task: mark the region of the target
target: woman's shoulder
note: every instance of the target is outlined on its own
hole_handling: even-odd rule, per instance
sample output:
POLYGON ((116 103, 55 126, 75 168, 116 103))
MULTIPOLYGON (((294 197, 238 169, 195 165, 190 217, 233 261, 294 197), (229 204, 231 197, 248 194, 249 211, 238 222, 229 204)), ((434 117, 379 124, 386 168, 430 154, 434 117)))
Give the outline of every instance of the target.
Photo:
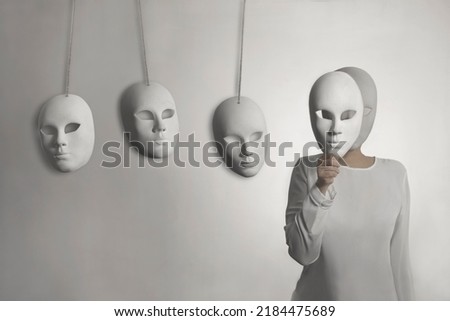
POLYGON ((376 161, 376 165, 382 169, 384 170, 388 170, 393 172, 402 174, 406 174, 407 171, 406 168, 400 161, 392 159, 382 158, 378 158, 377 156, 376 161))

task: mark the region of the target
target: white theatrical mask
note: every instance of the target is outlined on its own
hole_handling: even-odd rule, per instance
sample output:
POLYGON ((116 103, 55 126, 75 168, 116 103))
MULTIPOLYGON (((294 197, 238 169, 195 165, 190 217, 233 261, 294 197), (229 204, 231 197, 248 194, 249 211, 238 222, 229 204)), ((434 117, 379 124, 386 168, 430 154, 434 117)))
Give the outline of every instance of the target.
POLYGON ((352 147, 359 135, 363 114, 363 102, 360 90, 354 79, 344 72, 336 71, 322 75, 314 84, 309 97, 310 115, 311 123, 315 137, 323 149, 332 153, 337 152, 340 156, 344 156, 352 147))
POLYGON ((92 154, 94 145, 95 137, 94 124, 91 111, 87 103, 80 97, 76 95, 59 95, 49 99, 42 107, 38 119, 38 128, 42 147, 49 159, 52 165, 61 172, 72 172, 84 166, 89 160, 92 154))
POLYGON ((263 139, 267 132, 265 119, 261 110, 257 104, 247 97, 241 97, 239 105, 238 102, 238 97, 232 97, 222 102, 217 108, 214 114, 213 121, 213 128, 215 139, 218 144, 218 148, 227 165, 236 173, 245 177, 251 177, 256 175, 260 170, 265 160, 265 149, 262 144, 263 139))
POLYGON ((164 158, 171 154, 173 148, 174 136, 179 133, 179 124, 174 99, 168 90, 163 86, 152 81, 149 85, 142 83, 138 83, 131 86, 124 92, 121 103, 122 119, 125 130, 130 133, 130 143, 138 148, 140 152, 149 157, 156 158, 164 158))
POLYGON ((360 133, 358 138, 353 145, 351 149, 356 149, 361 147, 361 146, 366 140, 372 130, 376 114, 377 106, 377 89, 374 81, 370 75, 365 71, 359 68, 355 67, 345 67, 338 70, 346 73, 354 79, 358 86, 362 95, 364 106, 364 111, 362 123, 360 133))

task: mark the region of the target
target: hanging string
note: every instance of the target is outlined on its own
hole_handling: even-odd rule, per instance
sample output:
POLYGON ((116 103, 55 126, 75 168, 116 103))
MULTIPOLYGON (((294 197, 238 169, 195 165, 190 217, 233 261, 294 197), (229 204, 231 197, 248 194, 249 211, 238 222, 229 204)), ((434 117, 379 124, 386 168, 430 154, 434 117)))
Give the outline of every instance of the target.
POLYGON ((147 61, 146 53, 145 38, 144 34, 143 17, 142 11, 141 0, 138 0, 139 21, 139 22, 141 34, 141 41, 142 51, 144 63, 145 71, 144 69, 145 74, 145 78, 146 84, 148 87, 150 85, 149 78, 148 66, 147 61))
POLYGON ((72 53, 73 33, 74 26, 75 8, 75 4, 76 0, 72 0, 71 20, 70 27, 69 40, 69 44, 67 60, 66 69, 65 90, 65 96, 68 97, 69 93, 70 73, 71 61, 72 53))
POLYGON ((241 92, 242 74, 243 56, 244 36, 245 13, 246 5, 246 0, 244 0, 243 3, 243 9, 241 27, 241 35, 240 54, 240 60, 239 71, 238 90, 238 102, 236 103, 240 104, 241 92))

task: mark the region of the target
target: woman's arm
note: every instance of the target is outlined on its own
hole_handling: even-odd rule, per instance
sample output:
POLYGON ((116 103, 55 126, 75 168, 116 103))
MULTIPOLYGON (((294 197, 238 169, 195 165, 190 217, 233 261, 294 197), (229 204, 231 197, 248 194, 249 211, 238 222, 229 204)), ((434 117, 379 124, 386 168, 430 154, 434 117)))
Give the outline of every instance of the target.
POLYGON ((410 201, 409 188, 406 170, 405 171, 403 182, 403 186, 402 207, 396 221, 393 234, 391 240, 391 247, 390 251, 391 259, 391 263, 393 274, 397 295, 399 300, 414 300, 414 292, 411 271, 409 253, 409 213, 410 201))
POLYGON ((320 254, 321 243, 327 214, 328 210, 332 204, 335 193, 331 186, 326 194, 328 197, 324 196, 314 182, 313 187, 309 189, 308 179, 305 166, 300 162, 294 167, 291 178, 286 215, 286 224, 285 228, 286 238, 286 242, 289 248, 289 253, 292 258, 303 265, 308 265, 316 261, 320 254))

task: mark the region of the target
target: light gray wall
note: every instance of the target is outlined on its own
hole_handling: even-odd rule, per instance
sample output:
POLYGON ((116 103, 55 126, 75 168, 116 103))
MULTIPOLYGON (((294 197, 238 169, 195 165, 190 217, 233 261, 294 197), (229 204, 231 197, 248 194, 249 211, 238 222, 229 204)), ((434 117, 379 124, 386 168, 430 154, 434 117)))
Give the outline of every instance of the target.
MULTIPOLYGON (((283 227, 288 185, 291 169, 283 165, 293 157, 293 149, 286 156, 272 157, 278 161, 276 168, 264 167, 255 178, 243 179, 224 168, 191 167, 137 168, 137 154, 131 154, 132 168, 102 169, 102 145, 109 140, 121 141, 122 130, 118 110, 118 97, 128 85, 143 80, 135 0, 79 0, 75 26, 71 90, 85 99, 93 111, 96 129, 96 145, 91 161, 79 171, 69 174, 54 173, 43 161, 37 139, 36 115, 45 100, 63 91, 64 69, 70 8, 69 0, 0 0, 0 255, 0 300, 54 299, 181 300, 223 299, 278 300, 289 299, 302 268, 287 255, 283 227)), ((411 246, 414 276, 419 299, 450 299, 450 247, 449 165, 448 135, 450 72, 450 2, 443 0, 349 1, 248 0, 242 93, 257 102, 265 113, 270 133, 277 142, 293 141, 297 152, 307 142, 313 140, 307 105, 309 89, 316 78, 325 72, 348 65, 362 67, 374 77, 379 89, 378 114, 373 131, 364 147, 366 154, 401 160, 408 168, 412 197, 411 246)), ((236 93, 240 0, 143 0, 151 79, 164 84, 172 93, 177 103, 182 140, 193 132, 202 143, 211 139, 210 123, 214 109, 220 102, 236 93)))

